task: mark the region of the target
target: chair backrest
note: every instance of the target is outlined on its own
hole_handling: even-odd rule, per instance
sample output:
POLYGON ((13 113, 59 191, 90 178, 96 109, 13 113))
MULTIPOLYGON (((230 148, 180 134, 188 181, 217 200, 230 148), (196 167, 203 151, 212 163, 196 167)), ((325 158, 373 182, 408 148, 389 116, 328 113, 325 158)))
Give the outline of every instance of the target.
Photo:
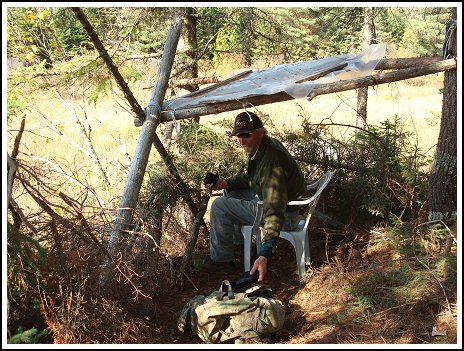
POLYGON ((332 171, 327 171, 315 182, 307 184, 307 189, 310 190, 315 188, 316 192, 309 198, 304 200, 296 201, 290 201, 288 205, 308 205, 305 212, 306 214, 304 222, 304 231, 307 231, 308 226, 312 215, 314 212, 322 192, 326 187, 330 181, 332 177, 332 171))

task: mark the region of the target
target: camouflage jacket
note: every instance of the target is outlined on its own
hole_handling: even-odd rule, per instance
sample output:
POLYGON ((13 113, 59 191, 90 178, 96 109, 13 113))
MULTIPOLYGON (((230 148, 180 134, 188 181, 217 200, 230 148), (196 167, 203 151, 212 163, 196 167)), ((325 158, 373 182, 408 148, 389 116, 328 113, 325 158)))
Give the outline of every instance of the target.
POLYGON ((305 180, 301 170, 296 162, 283 144, 279 141, 266 135, 263 139, 254 157, 250 155, 249 158, 247 171, 232 178, 227 180, 229 190, 234 190, 250 188, 254 191, 263 202, 263 228, 265 233, 263 237, 263 248, 266 248, 266 241, 272 239, 272 246, 274 246, 284 223, 284 213, 289 210, 296 210, 287 208, 288 201, 304 199, 306 194, 305 180))

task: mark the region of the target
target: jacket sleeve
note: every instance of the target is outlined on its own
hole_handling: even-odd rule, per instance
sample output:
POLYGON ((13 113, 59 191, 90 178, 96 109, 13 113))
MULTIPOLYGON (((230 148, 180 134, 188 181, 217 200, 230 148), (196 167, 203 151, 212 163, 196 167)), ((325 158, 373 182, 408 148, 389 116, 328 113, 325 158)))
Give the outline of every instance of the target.
POLYGON ((268 257, 274 252, 278 237, 282 228, 284 221, 284 216, 287 206, 288 200, 287 181, 284 168, 285 166, 285 161, 277 157, 274 161, 267 164, 267 169, 264 173, 262 181, 263 181, 263 222, 264 220, 263 228, 264 232, 263 241, 259 255, 262 256, 268 257))

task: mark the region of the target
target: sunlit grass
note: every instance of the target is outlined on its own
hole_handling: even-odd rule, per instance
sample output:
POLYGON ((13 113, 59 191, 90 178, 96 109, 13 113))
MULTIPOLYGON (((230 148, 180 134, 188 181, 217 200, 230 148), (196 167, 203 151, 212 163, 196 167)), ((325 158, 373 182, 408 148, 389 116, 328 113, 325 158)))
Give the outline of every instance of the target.
MULTIPOLYGON (((80 177, 93 186, 99 189, 102 185, 102 179, 92 160, 82 150, 90 151, 82 133, 82 126, 89 132, 92 145, 110 179, 115 193, 120 194, 124 186, 124 181, 142 129, 133 124, 134 115, 117 90, 117 96, 110 95, 100 98, 95 105, 86 101, 81 92, 76 89, 71 108, 70 92, 65 90, 60 91, 60 95, 67 103, 61 102, 55 91, 44 91, 32 95, 31 102, 24 114, 26 118, 26 128, 21 141, 20 151, 70 165, 76 169, 85 170, 80 177), (73 112, 77 117, 82 125, 77 125, 73 112)), ((368 111, 368 123, 378 125, 386 120, 399 117, 405 129, 412 131, 419 147, 433 155, 439 132, 442 102, 443 74, 436 74, 369 88, 368 111)), ((258 106, 255 111, 265 117, 266 126, 270 132, 285 130, 295 131, 300 130, 303 117, 314 123, 332 123, 356 125, 356 104, 357 92, 352 90, 343 92, 319 96, 312 100, 301 99, 258 106)), ((148 83, 153 83, 152 70, 145 70, 140 81, 130 84, 131 88, 142 107, 147 105, 151 90, 146 88, 148 83)), ((200 122, 223 134, 230 128, 221 126, 217 123, 226 119, 230 126, 236 114, 241 111, 235 110, 214 115, 202 116, 200 122)), ((8 119, 8 149, 11 150, 22 115, 8 119)), ((333 126, 332 133, 346 139, 356 129, 342 126, 333 126)), ((231 66, 212 73, 224 76, 231 73, 236 67, 231 66)), ((150 162, 160 159, 156 150, 152 147, 150 162)), ((164 126, 160 126, 157 133, 160 138, 164 126)), ((204 76, 206 71, 199 75, 204 76)))

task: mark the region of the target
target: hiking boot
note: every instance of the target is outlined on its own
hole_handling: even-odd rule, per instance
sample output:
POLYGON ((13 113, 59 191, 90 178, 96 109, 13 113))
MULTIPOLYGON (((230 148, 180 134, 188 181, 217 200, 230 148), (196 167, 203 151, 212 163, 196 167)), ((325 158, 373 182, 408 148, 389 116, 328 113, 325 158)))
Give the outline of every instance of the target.
POLYGON ((203 262, 199 264, 195 265, 194 271, 209 273, 224 271, 230 271, 235 270, 235 265, 233 260, 228 262, 218 262, 214 261, 209 257, 203 262))

